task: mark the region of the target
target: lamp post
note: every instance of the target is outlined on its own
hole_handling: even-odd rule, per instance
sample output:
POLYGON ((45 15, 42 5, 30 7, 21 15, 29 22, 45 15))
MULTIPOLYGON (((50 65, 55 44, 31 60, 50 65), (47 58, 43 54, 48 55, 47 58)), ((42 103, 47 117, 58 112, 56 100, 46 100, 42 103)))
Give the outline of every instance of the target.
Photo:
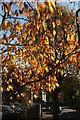
POLYGON ((78 37, 78 43, 80 46, 80 10, 79 8, 76 12, 76 21, 77 25, 78 37))
MULTIPOLYGON (((76 12, 76 20, 77 26, 78 38, 78 44, 80 47, 80 7, 76 12)), ((77 65, 80 70, 80 53, 78 53, 77 56, 77 65)))

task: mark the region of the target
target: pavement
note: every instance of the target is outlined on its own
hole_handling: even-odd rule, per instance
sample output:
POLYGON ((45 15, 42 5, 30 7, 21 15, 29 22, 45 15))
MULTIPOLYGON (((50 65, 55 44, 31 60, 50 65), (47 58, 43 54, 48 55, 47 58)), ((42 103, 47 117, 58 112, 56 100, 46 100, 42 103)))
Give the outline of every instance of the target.
MULTIPOLYGON (((67 106, 66 108, 65 105, 62 109, 62 114, 61 112, 59 116, 60 120, 80 120, 80 118, 78 114, 77 110, 72 109, 67 106)), ((53 118, 53 113, 49 111, 46 111, 42 113, 42 119, 40 120, 52 120, 53 118)))

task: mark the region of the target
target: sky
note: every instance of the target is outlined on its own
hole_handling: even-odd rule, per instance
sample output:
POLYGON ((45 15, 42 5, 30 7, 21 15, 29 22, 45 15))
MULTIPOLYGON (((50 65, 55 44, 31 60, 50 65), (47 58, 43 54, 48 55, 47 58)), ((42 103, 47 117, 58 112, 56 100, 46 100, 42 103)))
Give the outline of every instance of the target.
MULTIPOLYGON (((26 2, 26 0, 0 0, 0 2, 26 2)), ((57 0, 55 1, 62 2, 69 2, 67 1, 74 2, 79 2, 80 0, 57 0)), ((31 2, 34 1, 38 1, 36 0, 28 0, 27 1, 31 2)), ((43 2, 45 0, 39 0, 43 2)), ((50 1, 54 1, 56 0, 52 0, 50 1)), ((47 1, 48 0, 46 0, 46 1, 47 1)))
MULTIPOLYGON (((80 7, 80 0, 56 0, 58 3, 62 4, 69 7, 70 10, 73 6, 74 4, 75 3, 70 4, 71 1, 72 2, 76 2, 76 4, 74 8, 74 12, 76 12, 80 7), (70 1, 70 2, 69 2, 69 1, 70 1)), ((7 1, 5 2, 12 2, 10 1, 16 2, 20 2, 21 1, 22 2, 27 1, 31 2, 34 1, 38 1, 36 0, 0 0, 0 3, 3 2, 7 1)), ((0 23, 1 25, 1 21, 2 17, 0 15, 0 23)), ((2 13, 1 8, 1 4, 0 7, 0 13, 2 13)), ((43 2, 45 0, 39 0, 43 2)), ((55 1, 55 0, 51 0, 51 1, 55 1)), ((48 0, 46 0, 46 1, 47 1, 48 0)))

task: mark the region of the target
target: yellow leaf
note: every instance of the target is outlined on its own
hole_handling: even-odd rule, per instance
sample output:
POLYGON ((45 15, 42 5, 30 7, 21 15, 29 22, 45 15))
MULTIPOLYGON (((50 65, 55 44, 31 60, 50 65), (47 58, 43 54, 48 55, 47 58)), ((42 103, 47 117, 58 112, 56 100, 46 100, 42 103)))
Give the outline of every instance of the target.
POLYGON ((22 43, 22 36, 19 36, 18 39, 19 42, 22 43))
POLYGON ((52 13, 53 13, 54 10, 51 3, 53 3, 49 0, 48 0, 49 8, 52 13))
POLYGON ((48 67, 45 68, 46 72, 50 72, 49 71, 48 67))
POLYGON ((24 39, 26 39, 27 35, 26 32, 25 33, 23 30, 21 34, 24 39))
POLYGON ((62 76, 64 72, 63 71, 62 69, 60 72, 62 76))
POLYGON ((70 34, 68 34, 67 37, 67 41, 70 41, 70 34))
POLYGON ((34 96, 35 99, 38 98, 38 97, 35 93, 34 96))
POLYGON ((61 22, 60 21, 59 19, 56 19, 56 24, 59 26, 61 22))
POLYGON ((9 82, 13 83, 12 82, 12 79, 10 77, 9 82))
POLYGON ((21 96, 24 97, 25 97, 25 93, 21 93, 21 96))
POLYGON ((43 10, 46 6, 46 4, 44 2, 42 5, 43 10))
POLYGON ((62 12, 59 10, 58 9, 58 14, 62 16, 62 12))
POLYGON ((57 79, 55 75, 53 78, 54 81, 57 81, 57 79))
POLYGON ((10 8, 11 8, 9 3, 7 2, 5 5, 5 11, 7 14, 10 10, 10 8))
POLYGON ((52 22, 53 28, 55 28, 55 22, 52 22))
POLYGON ((8 22, 7 25, 8 28, 10 28, 12 24, 10 23, 12 22, 8 22))
POLYGON ((69 59, 72 63, 72 55, 69 59))
POLYGON ((48 85, 50 89, 51 85, 51 84, 49 83, 48 85))
POLYGON ((22 8, 22 2, 19 2, 18 4, 19 8, 22 8))
POLYGON ((39 10, 39 8, 41 4, 40 5, 40 1, 38 1, 36 5, 36 7, 37 13, 39 10))
POLYGON ((56 64, 60 63, 59 62, 59 60, 56 60, 56 64))
POLYGON ((54 90, 56 86, 54 85, 56 84, 52 83, 53 90, 54 90))
POLYGON ((63 43, 61 41, 60 46, 63 46, 63 43))
POLYGON ((40 12, 38 10, 38 20, 40 17, 40 12))
POLYGON ((16 58, 16 56, 13 56, 14 61, 16 58))
POLYGON ((59 85, 60 84, 56 83, 56 87, 59 87, 59 85))
POLYGON ((39 0, 36 5, 36 9, 38 16, 38 20, 40 17, 40 13, 39 8, 41 5, 39 0))
POLYGON ((51 88, 49 88, 49 92, 51 92, 51 88))
POLYGON ((41 54, 39 54, 40 58, 43 59, 43 55, 41 54))
POLYGON ((56 33, 56 32, 57 31, 53 30, 53 34, 55 37, 56 33))
POLYGON ((53 7, 56 8, 55 2, 53 1, 51 1, 53 7))
POLYGON ((11 51, 8 51, 9 56, 11 53, 11 51))
POLYGON ((46 24, 44 20, 42 23, 42 24, 45 29, 46 24))
POLYGON ((10 99, 11 100, 14 98, 11 96, 10 99))
POLYGON ((2 28, 5 29, 6 26, 7 28, 7 23, 5 19, 2 24, 2 28))
POLYGON ((54 62, 54 57, 52 56, 51 57, 51 58, 54 62))
POLYGON ((71 36, 71 41, 75 41, 76 36, 77 35, 73 34, 71 36))
POLYGON ((27 16, 27 12, 25 11, 23 12, 24 16, 27 16))
POLYGON ((7 91, 13 90, 13 88, 10 84, 9 86, 8 84, 7 91))

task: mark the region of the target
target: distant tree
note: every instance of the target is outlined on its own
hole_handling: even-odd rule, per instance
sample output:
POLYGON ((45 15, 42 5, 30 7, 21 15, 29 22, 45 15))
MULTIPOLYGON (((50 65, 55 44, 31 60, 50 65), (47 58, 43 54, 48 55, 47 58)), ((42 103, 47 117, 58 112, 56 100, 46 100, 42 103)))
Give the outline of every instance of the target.
POLYGON ((69 65, 67 69, 65 69, 66 74, 65 75, 63 79, 61 87, 61 91, 63 94, 64 101, 68 101, 68 103, 72 106, 76 105, 77 103, 77 101, 80 96, 80 79, 79 70, 75 65, 71 64, 72 65, 69 65))

